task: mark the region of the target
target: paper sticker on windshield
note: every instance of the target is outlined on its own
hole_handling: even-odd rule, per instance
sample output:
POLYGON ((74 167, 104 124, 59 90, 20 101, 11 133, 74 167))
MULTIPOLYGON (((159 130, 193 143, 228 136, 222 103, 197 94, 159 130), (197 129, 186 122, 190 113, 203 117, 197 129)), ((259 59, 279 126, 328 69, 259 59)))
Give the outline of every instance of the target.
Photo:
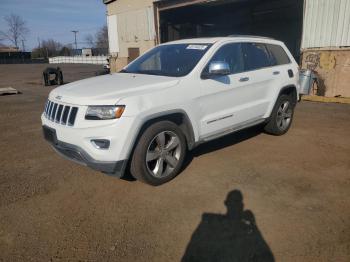
POLYGON ((205 50, 207 47, 207 45, 188 45, 186 49, 199 50, 205 50))

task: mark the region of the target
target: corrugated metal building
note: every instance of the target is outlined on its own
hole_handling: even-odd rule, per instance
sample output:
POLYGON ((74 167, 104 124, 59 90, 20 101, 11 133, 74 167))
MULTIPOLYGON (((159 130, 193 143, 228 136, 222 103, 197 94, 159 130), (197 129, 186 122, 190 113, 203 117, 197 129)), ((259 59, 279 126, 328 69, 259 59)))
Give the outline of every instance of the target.
POLYGON ((331 47, 341 47, 350 46, 350 0, 305 0, 305 9, 302 44, 302 48, 331 47))
POLYGON ((320 81, 314 94, 331 97, 338 96, 350 97, 350 65, 350 0, 305 0, 302 45, 302 67, 311 69, 317 71, 320 77, 320 81))
POLYGON ((156 0, 103 0, 107 7, 107 16, 109 31, 110 52, 112 56, 112 69, 119 70, 136 57, 157 44, 183 38, 214 36, 224 36, 232 34, 248 34, 272 37, 284 41, 303 68, 309 68, 318 72, 321 80, 314 91, 318 95, 350 97, 350 87, 346 85, 350 78, 350 0, 156 0))

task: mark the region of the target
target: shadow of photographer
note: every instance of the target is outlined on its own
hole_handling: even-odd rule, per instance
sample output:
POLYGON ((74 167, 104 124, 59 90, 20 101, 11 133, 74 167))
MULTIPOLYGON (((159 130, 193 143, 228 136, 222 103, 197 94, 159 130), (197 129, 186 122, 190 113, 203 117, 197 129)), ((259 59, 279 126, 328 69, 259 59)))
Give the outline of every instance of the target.
POLYGON ((234 190, 229 193, 225 202, 228 211, 225 215, 209 213, 202 214, 202 220, 193 234, 190 242, 187 247, 184 255, 181 261, 199 261, 203 262, 208 261, 238 261, 236 262, 254 261, 273 262, 274 258, 273 254, 258 228, 252 211, 248 210, 244 210, 243 198, 242 193, 238 190, 234 190))

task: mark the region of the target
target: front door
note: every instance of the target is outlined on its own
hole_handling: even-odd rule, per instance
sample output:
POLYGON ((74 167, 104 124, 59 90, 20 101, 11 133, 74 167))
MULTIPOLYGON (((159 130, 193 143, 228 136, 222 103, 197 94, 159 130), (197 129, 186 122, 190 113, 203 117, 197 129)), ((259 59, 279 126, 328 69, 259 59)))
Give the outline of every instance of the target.
MULTIPOLYGON (((271 78, 270 74, 267 74, 268 66, 261 64, 261 57, 257 57, 260 65, 255 65, 255 70, 249 63, 249 55, 245 43, 230 43, 223 46, 216 52, 204 70, 205 74, 209 69, 209 64, 214 61, 220 61, 228 63, 230 67, 230 74, 226 76, 211 77, 208 79, 201 79, 201 95, 199 99, 201 110, 200 128, 201 132, 200 137, 203 139, 222 133, 230 129, 258 121, 262 118, 265 113, 268 106, 267 96, 269 83, 271 78)), ((268 65, 268 54, 266 54, 266 62, 268 65)))

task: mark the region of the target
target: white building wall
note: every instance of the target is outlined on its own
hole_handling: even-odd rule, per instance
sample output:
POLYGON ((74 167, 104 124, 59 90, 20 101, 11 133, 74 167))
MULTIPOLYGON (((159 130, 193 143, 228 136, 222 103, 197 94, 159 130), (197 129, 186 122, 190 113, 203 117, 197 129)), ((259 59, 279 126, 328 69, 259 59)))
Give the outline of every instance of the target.
POLYGON ((123 57, 127 57, 127 47, 133 46, 135 47, 139 47, 142 54, 151 47, 153 47, 156 35, 155 30, 153 8, 151 7, 147 7, 142 9, 122 13, 118 14, 118 23, 119 41, 123 44, 119 54, 123 57), (151 46, 147 45, 147 41, 151 43, 151 46))
POLYGON ((108 33, 109 45, 109 51, 112 55, 116 54, 120 51, 119 46, 118 26, 118 20, 117 15, 108 15, 107 18, 108 33))
POLYGON ((98 64, 103 65, 108 64, 107 59, 109 58, 106 56, 87 56, 89 57, 83 56, 59 56, 55 57, 49 58, 49 63, 52 64, 62 64, 60 63, 69 64, 98 64))
POLYGON ((350 47, 350 0, 305 0, 305 4, 303 28, 303 32, 302 49, 313 48, 338 47, 350 47))

